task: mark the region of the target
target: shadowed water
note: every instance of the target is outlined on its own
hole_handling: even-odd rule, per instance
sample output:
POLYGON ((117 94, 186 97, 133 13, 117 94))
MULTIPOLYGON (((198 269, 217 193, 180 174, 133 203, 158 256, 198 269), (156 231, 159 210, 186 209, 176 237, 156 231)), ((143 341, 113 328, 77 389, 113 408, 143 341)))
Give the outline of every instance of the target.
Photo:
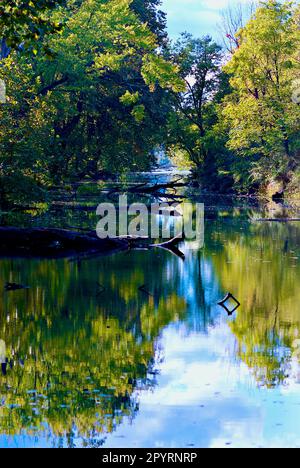
MULTIPOLYGON (((56 446, 75 447, 191 447, 300 446, 300 340, 300 252, 300 223, 256 223, 250 219, 266 215, 265 207, 211 197, 199 198, 206 206, 205 246, 198 251, 189 250, 189 243, 183 243, 181 249, 187 255, 184 261, 168 252, 157 250, 124 252, 112 256, 78 260, 0 259, 0 447, 56 446), (242 304, 231 318, 217 303, 229 292, 233 293, 242 304), (19 291, 4 292, 5 282, 16 282, 30 287, 19 291), (146 284, 146 292, 138 289, 146 284)), ((39 224, 42 220, 61 225, 63 220, 72 225, 95 226, 95 213, 61 211, 31 219, 30 224, 39 224)), ((25 215, 20 222, 27 224, 25 215)))

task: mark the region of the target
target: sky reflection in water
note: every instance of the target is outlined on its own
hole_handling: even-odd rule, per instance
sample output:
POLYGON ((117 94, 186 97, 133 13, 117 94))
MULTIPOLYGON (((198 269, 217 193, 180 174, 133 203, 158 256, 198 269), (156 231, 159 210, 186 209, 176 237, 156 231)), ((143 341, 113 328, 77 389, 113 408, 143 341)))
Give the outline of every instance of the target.
POLYGON ((200 252, 186 251, 187 257, 185 262, 166 252, 135 252, 81 262, 1 259, 0 288, 2 292, 6 281, 22 282, 31 286, 29 290, 0 294, 0 338, 6 342, 7 375, 0 375, 0 446, 193 447, 300 446, 300 396, 298 359, 292 356, 294 343, 299 334, 300 320, 299 264, 300 232, 298 225, 253 224, 246 220, 254 213, 237 208, 207 207, 207 218, 205 248, 200 252), (217 303, 230 290, 243 304, 231 319, 217 303), (153 296, 149 297, 137 289, 145 283, 153 296), (96 293, 97 281, 107 289, 99 298, 96 293))

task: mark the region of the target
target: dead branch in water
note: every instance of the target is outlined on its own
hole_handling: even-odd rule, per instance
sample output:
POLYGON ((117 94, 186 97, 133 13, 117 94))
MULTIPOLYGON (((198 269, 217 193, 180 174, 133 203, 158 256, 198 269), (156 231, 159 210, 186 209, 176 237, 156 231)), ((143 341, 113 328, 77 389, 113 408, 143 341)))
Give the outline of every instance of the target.
POLYGON ((130 187, 125 189, 121 186, 117 186, 109 191, 108 196, 110 199, 113 195, 121 193, 138 194, 142 196, 147 197, 151 196, 159 199, 176 200, 181 200, 185 198, 183 195, 177 195, 177 189, 185 187, 189 184, 181 181, 181 179, 177 179, 176 181, 167 183, 158 183, 151 185, 147 182, 130 187), (166 193, 166 190, 173 190, 174 193, 166 193))
POLYGON ((178 249, 178 245, 183 241, 185 237, 181 234, 170 240, 160 244, 152 244, 148 247, 153 248, 158 248, 169 251, 170 252, 179 257, 183 260, 185 260, 185 256, 183 252, 182 252, 178 249))
POLYGON ((150 297, 155 297, 146 289, 146 285, 143 285, 139 287, 138 290, 144 293, 150 297))
POLYGON ((159 248, 170 252, 180 258, 184 260, 186 256, 178 249, 178 245, 185 239, 181 234, 163 243, 157 244, 148 244, 144 242, 150 239, 146 237, 126 236, 114 238, 121 242, 122 242, 126 245, 128 250, 149 250, 155 248, 159 248))
POLYGON ((151 244, 150 247, 169 248, 176 246, 181 242, 183 241, 185 237, 184 236, 183 234, 179 234, 179 235, 163 243, 157 244, 151 244))
MULTIPOLYGON (((148 244, 142 241, 148 240, 148 238, 128 238, 130 239, 122 238, 117 238, 123 244, 123 248, 122 245, 117 251, 126 251, 128 254, 132 251, 148 251, 152 249, 157 248, 167 251, 175 256, 181 258, 179 259, 185 260, 185 255, 177 246, 183 239, 173 242, 173 238, 170 242, 168 242, 161 244, 148 244)), ((81 255, 80 258, 76 257, 73 259, 74 261, 87 259, 94 258, 99 256, 99 252, 95 252, 88 255, 81 255)), ((101 253, 101 257, 105 254, 101 253)), ((106 255, 110 255, 107 252, 106 255)))
POLYGON ((146 184, 143 186, 138 186, 132 187, 132 188, 128 190, 132 193, 140 193, 138 192, 148 193, 153 194, 151 193, 156 193, 162 190, 174 189, 175 190, 178 188, 186 187, 187 183, 182 182, 178 182, 182 179, 177 179, 177 180, 173 182, 158 184, 157 182, 155 185, 151 186, 147 186, 146 184))

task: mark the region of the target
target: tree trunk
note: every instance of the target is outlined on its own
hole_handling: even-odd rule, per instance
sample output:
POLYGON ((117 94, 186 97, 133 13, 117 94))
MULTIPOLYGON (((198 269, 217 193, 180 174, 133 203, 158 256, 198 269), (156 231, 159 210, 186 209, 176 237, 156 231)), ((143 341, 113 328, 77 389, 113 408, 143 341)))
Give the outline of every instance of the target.
POLYGON ((36 256, 49 257, 66 257, 75 253, 90 252, 101 252, 112 251, 120 249, 121 245, 119 241, 114 239, 99 239, 95 232, 80 233, 61 229, 44 229, 40 228, 24 229, 5 227, 0 228, 0 255, 36 256))

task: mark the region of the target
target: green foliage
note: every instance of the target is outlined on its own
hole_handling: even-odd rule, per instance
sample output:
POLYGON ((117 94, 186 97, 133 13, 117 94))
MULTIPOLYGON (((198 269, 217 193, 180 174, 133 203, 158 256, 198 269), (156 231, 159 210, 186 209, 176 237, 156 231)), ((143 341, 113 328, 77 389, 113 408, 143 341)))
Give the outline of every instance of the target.
POLYGON ((175 66, 171 62, 164 60, 159 56, 155 54, 150 54, 142 58, 143 60, 142 75, 144 79, 146 84, 149 86, 151 91, 154 91, 157 84, 163 88, 167 88, 171 90, 176 93, 184 91, 185 87, 181 78, 177 74, 179 71, 179 67, 175 66))
POLYGON ((0 6, 0 37, 4 38, 8 47, 15 48, 19 47, 21 44, 26 47, 30 45, 33 52, 35 50, 31 41, 37 41, 45 34, 54 33, 61 30, 62 26, 62 22, 49 19, 49 12, 55 9, 59 6, 65 4, 65 0, 2 0, 0 6))
POLYGON ((42 201, 46 199, 46 195, 45 192, 41 186, 39 186, 33 178, 29 176, 25 176, 21 173, 16 171, 13 176, 0 176, 0 208, 4 209, 13 205, 16 205, 22 207, 29 205, 29 206, 33 203, 42 201))
POLYGON ((299 130, 300 108, 292 99, 292 85, 300 71, 298 59, 300 35, 293 5, 289 3, 282 4, 276 1, 271 0, 266 3, 262 3, 246 26, 238 34, 239 46, 224 70, 231 75, 230 83, 233 89, 232 93, 225 99, 221 118, 223 119, 229 133, 228 148, 238 155, 254 161, 250 169, 251 180, 262 185, 274 178, 284 179, 286 175, 295 163, 294 159, 299 150, 299 130))
POLYGON ((139 106, 135 106, 132 111, 132 114, 137 123, 141 123, 144 120, 145 116, 145 106, 143 105, 137 105, 139 106))
POLYGON ((170 115, 169 124, 170 137, 169 148, 170 155, 182 151, 188 154, 195 174, 200 179, 202 186, 212 191, 227 191, 233 188, 237 191, 252 192, 267 188, 271 183, 280 181, 284 190, 295 180, 294 173, 299 164, 300 142, 300 108, 296 99, 299 86, 299 49, 300 45, 299 20, 300 10, 289 2, 281 3, 274 0, 260 3, 250 20, 236 35, 236 48, 228 59, 218 45, 209 38, 195 39, 188 34, 183 34, 181 38, 169 53, 180 66, 181 76, 186 79, 187 93, 175 96, 176 112, 170 115))
POLYGON ((120 97, 120 101, 123 105, 128 106, 132 105, 137 103, 139 99, 139 94, 138 92, 134 93, 131 93, 127 90, 125 94, 124 95, 120 97))
POLYGON ((186 83, 186 92, 174 96, 175 112, 171 113, 169 120, 169 130, 170 134, 169 145, 169 151, 170 155, 182 152, 188 154, 196 175, 209 187, 211 191, 220 189, 219 177, 224 178, 222 172, 223 166, 217 167, 217 159, 224 161, 228 153, 225 148, 226 140, 220 132, 216 131, 218 103, 228 89, 228 81, 221 68, 223 54, 220 47, 208 36, 198 40, 185 32, 170 52, 180 69, 180 73, 186 83))
POLYGON ((52 16, 65 24, 59 34, 45 34, 40 42, 36 43, 37 53, 33 55, 15 52, 2 62, 0 76, 7 84, 7 104, 0 107, 0 140, 1 156, 0 174, 13 175, 16 167, 25 175, 32 177, 39 183, 47 186, 87 175, 98 177, 106 171, 121 173, 130 169, 148 169, 153 161, 153 149, 163 141, 168 113, 167 96, 170 91, 176 92, 185 88, 179 75, 177 66, 166 60, 158 51, 158 39, 146 23, 142 23, 129 0, 85 0, 80 2, 69 2, 67 8, 55 11, 52 16), (50 55, 45 52, 45 48, 52 51, 50 55))
POLYGON ((167 40, 166 25, 166 14, 159 9, 162 3, 162 0, 132 0, 131 8, 138 16, 142 22, 147 24, 151 31, 157 36, 159 46, 164 46, 167 40))
POLYGON ((197 39, 186 33, 173 45, 167 42, 165 14, 160 11, 160 0, 70 0, 66 2, 23 2, 22 14, 17 13, 22 0, 1 3, 4 20, 0 26, 2 45, 0 79, 6 81, 7 103, 0 106, 0 169, 2 205, 12 202, 7 181, 17 176, 44 188, 88 177, 97 179, 112 174, 124 174, 131 170, 150 170, 155 160, 154 156, 156 147, 165 147, 168 155, 189 165, 202 185, 212 191, 232 191, 253 192, 272 183, 282 183, 283 190, 296 181, 294 174, 299 166, 299 135, 300 107, 294 98, 299 81, 300 9, 289 3, 282 3, 272 0, 261 2, 249 22, 236 34, 237 47, 228 59, 221 47, 209 37, 197 39), (8 57, 4 50, 8 44, 12 49, 8 57))

